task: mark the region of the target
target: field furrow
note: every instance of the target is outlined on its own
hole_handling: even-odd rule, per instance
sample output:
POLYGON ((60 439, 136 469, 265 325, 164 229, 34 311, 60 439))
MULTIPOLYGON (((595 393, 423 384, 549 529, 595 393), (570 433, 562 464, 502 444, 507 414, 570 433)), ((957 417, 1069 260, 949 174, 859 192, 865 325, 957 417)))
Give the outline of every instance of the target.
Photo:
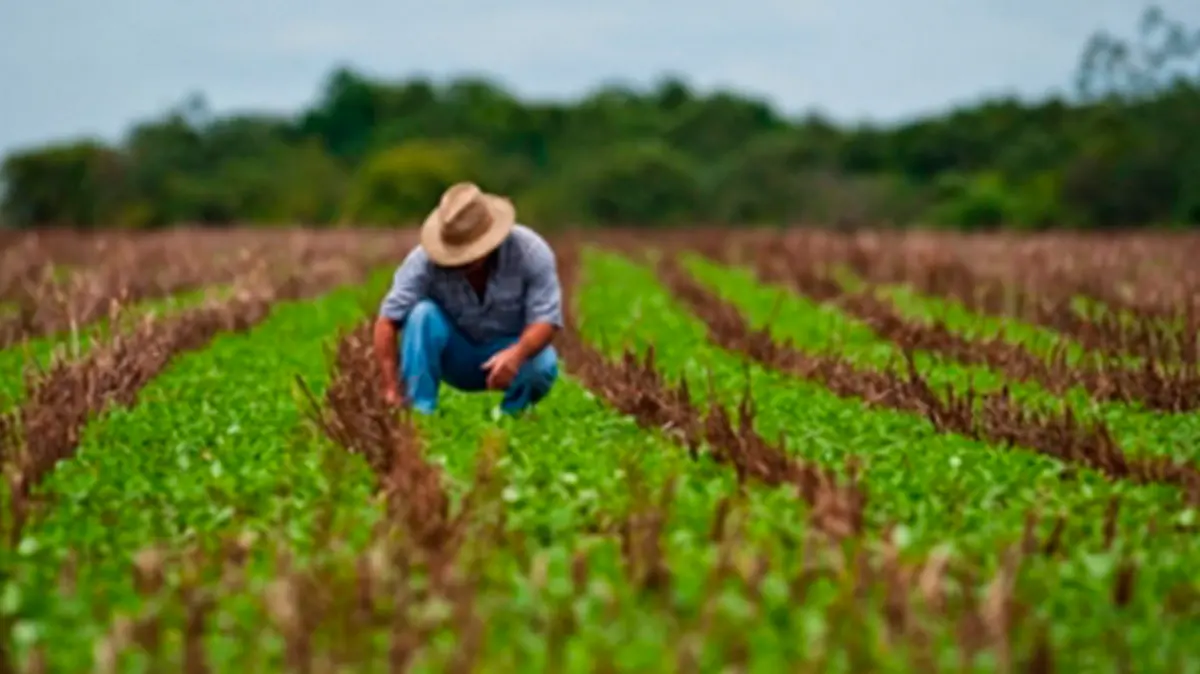
POLYGON ((50 368, 55 358, 77 360, 85 356, 95 345, 111 339, 116 332, 128 332, 136 328, 137 323, 155 316, 175 314, 217 299, 228 297, 232 294, 232 288, 221 287, 181 294, 160 300, 143 302, 127 308, 122 307, 120 313, 110 319, 101 319, 82 327, 79 331, 26 339, 19 343, 0 350, 0 410, 6 410, 17 404, 23 399, 26 387, 31 380, 36 381, 50 368))
POLYGON ((1162 598, 1190 592, 1185 557, 1198 544, 1190 529, 1195 511, 1179 508, 1177 490, 1163 485, 1116 485, 1090 469, 1066 471, 1060 462, 1033 453, 1013 451, 935 429, 924 417, 871 408, 854 399, 841 398, 823 386, 773 372, 708 344, 706 327, 679 307, 657 283, 653 271, 609 255, 593 254, 588 265, 594 275, 583 291, 581 311, 585 326, 614 350, 627 343, 643 351, 653 345, 659 366, 672 378, 686 376, 692 382, 712 381, 723 404, 733 407, 742 388, 749 388, 755 402, 755 427, 764 437, 782 436, 789 450, 826 465, 837 465, 851 454, 864 460, 863 485, 870 495, 865 520, 877 532, 892 522, 901 525, 908 548, 928 550, 944 542, 969 559, 987 555, 1020 537, 1027 516, 1038 511, 1045 516, 1038 528, 1038 537, 1049 537, 1056 517, 1062 519, 1061 546, 1055 554, 1032 563, 1018 585, 1041 602, 1034 610, 1042 617, 1065 616, 1089 605, 1090 617, 1055 633, 1055 647, 1069 659, 1104 657, 1086 639, 1110 638, 1115 625, 1125 624, 1127 644, 1154 644, 1176 655, 1193 633, 1184 615, 1163 619, 1162 598), (1141 567, 1130 605, 1119 607, 1110 604, 1118 567, 1135 550, 1141 567), (1149 535, 1147 521, 1160 522, 1149 535))
POLYGON ((68 231, 15 231, 3 230, 4 241, 0 245, 0 301, 17 305, 28 296, 30 287, 42 284, 47 279, 57 276, 63 268, 88 266, 103 256, 113 243, 129 233, 94 233, 90 236, 80 236, 78 232, 68 231))
MULTIPOLYGON (((391 539, 377 526, 365 556, 279 579, 294 591, 284 607, 306 617, 280 626, 296 666, 324 662, 382 666, 387 652, 393 660, 417 657, 422 664, 471 661, 485 655, 491 671, 527 671, 569 662, 571 671, 583 671, 598 661, 657 667, 691 656, 710 662, 754 633, 774 646, 757 658, 779 663, 800 644, 789 637, 802 623, 770 621, 734 630, 734 614, 712 605, 701 622, 698 613, 712 598, 713 575, 743 576, 728 557, 739 541, 749 544, 733 523, 714 529, 712 520, 750 509, 760 524, 754 539, 764 546, 784 532, 804 539, 803 507, 796 507, 795 495, 772 488, 742 504, 727 503, 737 490, 733 473, 707 461, 694 461, 685 449, 644 430, 601 403, 577 382, 566 377, 549 401, 526 418, 500 425, 507 434, 507 453, 496 465, 504 486, 487 499, 503 507, 499 527, 480 531, 477 509, 462 507, 453 522, 447 522, 435 472, 421 460, 410 428, 381 406, 366 328, 361 327, 340 341, 333 378, 325 393, 325 433, 372 465, 403 534, 391 539), (439 550, 447 529, 473 532, 471 557, 458 556, 430 592, 410 567, 412 548, 439 550), (323 589, 362 587, 364 582, 375 591, 356 612, 323 602, 323 589), (665 514, 643 499, 649 491, 668 488, 680 512, 669 531, 654 523, 665 514), (454 605, 443 621, 421 610, 423 605, 439 598, 454 605), (663 601, 663 576, 688 591, 679 603, 663 601), (571 603, 586 615, 607 615, 607 620, 566 621, 571 603), (330 638, 350 631, 356 651, 331 646, 330 638), (402 633, 386 620, 398 611, 410 622, 402 633), (541 628, 548 617, 557 623, 549 636, 541 628), (389 573, 380 563, 398 565, 389 573)), ((496 422, 486 412, 497 403, 494 395, 469 396, 445 392, 446 415, 424 420, 419 433, 431 457, 440 450, 464 458, 496 422)), ((781 610, 788 596, 756 597, 765 579, 778 583, 791 576, 799 593, 799 566, 768 567, 764 557, 753 577, 719 595, 781 610)), ((830 597, 810 602, 809 620, 841 602, 830 597)), ((490 478, 476 473, 464 498, 470 502, 490 478)), ((833 575, 832 562, 807 565, 802 572, 833 575)), ((871 614, 841 619, 875 621, 871 614)), ((221 601, 246 601, 244 592, 221 601)), ((864 589, 881 583, 862 578, 864 589)), ((280 655, 267 653, 267 662, 278 662, 280 655)), ((947 607, 953 615, 968 609, 947 607)))
MULTIPOLYGON (((927 351, 912 352, 914 365, 936 390, 972 388, 976 393, 993 398, 1009 398, 1031 414, 1067 416, 1083 425, 1107 428, 1107 434, 1128 456, 1164 464, 1177 463, 1194 466, 1200 459, 1200 448, 1195 441, 1200 435, 1200 416, 1188 413, 1162 413, 1136 403, 1098 402, 1081 385, 1070 386, 1059 396, 1034 382, 1010 380, 1001 372, 986 367, 956 364, 927 351)), ((777 286, 762 286, 748 270, 721 266, 698 257, 686 257, 687 269, 724 298, 736 301, 747 314, 753 328, 770 324, 773 334, 814 353, 833 353, 861 367, 882 370, 906 358, 902 346, 882 338, 867 323, 849 318, 832 306, 824 306, 777 286)))
POLYGON ((470 515, 467 509, 452 518, 450 497, 443 487, 440 468, 427 462, 417 428, 408 413, 400 414, 386 404, 379 386, 379 369, 372 352, 372 320, 366 320, 338 341, 333 379, 326 392, 321 426, 328 437, 347 450, 362 456, 377 476, 379 490, 383 495, 393 519, 401 525, 414 546, 428 556, 430 565, 444 565, 461 543, 461 519, 470 515))
POLYGON ((831 303, 871 328, 876 334, 904 348, 935 353, 964 364, 983 366, 1002 374, 1009 380, 1035 383, 1058 397, 1075 387, 1083 389, 1094 401, 1118 403, 1158 412, 1185 413, 1200 408, 1200 369, 1193 367, 1168 367, 1161 362, 1145 361, 1140 365, 1106 361, 1076 347, 1056 334, 1041 333, 1035 326, 1016 325, 1016 321, 991 318, 970 312, 957 303, 921 296, 904 287, 846 287, 852 285, 798 266, 767 265, 757 274, 765 281, 791 287, 818 303, 831 303))
MULTIPOLYGON (((798 488, 821 493, 823 499, 844 498, 841 528, 855 529, 853 493, 843 493, 829 474, 821 474, 780 453, 760 438, 737 439, 728 417, 710 419, 712 450, 696 454, 704 437, 704 422, 692 402, 659 385, 656 374, 642 363, 611 362, 601 358, 577 331, 573 307, 566 311, 570 325, 556 343, 565 368, 549 398, 518 420, 495 416, 499 393, 463 394, 444 387, 440 414, 419 421, 429 456, 446 466, 457 493, 470 483, 470 459, 480 441, 496 427, 504 431, 507 454, 497 465, 507 485, 505 500, 509 528, 525 532, 541 545, 553 546, 607 530, 633 505, 627 475, 635 471, 651 490, 659 490, 675 480, 676 496, 701 513, 713 511, 720 497, 736 492, 740 473, 731 467, 736 460, 744 467, 741 477, 753 483, 757 477, 766 488, 755 493, 751 508, 774 526, 791 526, 804 521, 798 488), (767 466, 755 462, 766 457, 767 466)), ((567 294, 571 293, 574 256, 566 249, 559 251, 567 294)), ((706 523, 681 519, 675 526, 701 527, 688 535, 702 537, 706 523)), ((830 525, 837 518, 830 509, 830 525)))
MULTIPOLYGON (((273 552, 266 567, 246 563, 256 540, 243 538, 226 542, 205 556, 137 567, 148 609, 110 627, 95 652, 105 662, 189 670, 268 671, 353 667, 355 671, 462 670, 476 664, 495 672, 624 670, 685 671, 740 666, 774 670, 801 665, 826 671, 906 671, 966 663, 981 653, 1023 666, 1047 660, 1046 628, 1026 620, 1011 583, 1029 553, 1014 545, 994 574, 967 567, 941 553, 928 558, 902 555, 894 543, 859 541, 847 548, 803 528, 753 537, 745 500, 731 494, 717 501, 714 512, 687 511, 697 535, 690 540, 666 525, 688 506, 671 484, 656 492, 631 474, 628 507, 609 531, 530 544, 525 528, 494 508, 475 508, 465 522, 464 549, 441 578, 413 564, 413 541, 377 526, 366 546, 346 546, 331 538, 332 553, 306 566, 289 565, 286 552, 273 552), (181 589, 166 591, 154 581, 187 570, 181 589), (177 637, 185 648, 170 651, 146 635, 177 637), (269 583, 247 582, 254 570, 276 569, 269 583), (207 570, 198 583, 196 567, 207 570), (974 597, 987 591, 987 603, 974 597)), ((485 469, 493 455, 485 448, 477 483, 481 504, 497 504, 510 486, 485 469)))
POLYGON ((1035 353, 1007 337, 1006 332, 1030 331, 1033 326, 1020 326, 1016 320, 994 319, 968 311, 960 304, 923 296, 903 287, 878 289, 890 311, 914 333, 933 333, 928 340, 929 346, 966 342, 962 348, 952 347, 952 355, 964 362, 975 362, 1003 370, 1010 379, 1034 381, 1057 395, 1065 395, 1074 387, 1081 387, 1094 400, 1164 413, 1190 413, 1200 409, 1200 370, 1195 363, 1180 363, 1158 359, 1107 359, 1085 354, 1065 339, 1050 342, 1042 353, 1035 353), (973 348, 978 355, 969 356, 973 348))
MULTIPOLYGON (((739 257, 756 259, 759 264, 786 273, 791 269, 817 270, 842 268, 875 285, 904 285, 923 295, 956 302, 977 314, 1024 321, 1040 328, 1037 332, 1062 334, 1085 349, 1114 358, 1136 357, 1143 360, 1195 362, 1198 354, 1192 305, 1187 292, 1173 305, 1154 293, 1166 287, 1161 276, 1149 273, 1170 249, 1166 246, 1122 257, 1119 243, 1061 240, 1031 241, 1023 248, 1021 240, 993 241, 918 233, 868 233, 845 235, 808 231, 761 236, 740 246, 739 257), (1103 311, 1082 311, 1080 301, 1088 299, 1113 302, 1103 311)), ((726 248, 715 243, 703 248, 728 261, 726 248)), ((1196 279, 1176 264, 1176 278, 1196 279)), ((1176 282, 1175 290, 1186 290, 1176 282)))
POLYGON ((115 307, 190 292, 198 288, 235 283, 249 277, 277 277, 301 266, 319 270, 332 260, 350 255, 373 267, 392 258, 410 238, 406 235, 397 235, 382 231, 372 234, 357 233, 289 231, 279 232, 245 230, 222 233, 178 232, 110 244, 95 242, 103 253, 93 264, 71 269, 61 276, 44 271, 32 278, 18 278, 8 297, 15 311, 0 321, 0 347, 9 348, 23 340, 67 332, 110 315, 115 307))
MULTIPOLYGON (((442 413, 419 421, 429 457, 446 465, 458 493, 470 492, 469 457, 496 428, 504 432, 504 454, 496 463, 503 513, 499 544, 489 552, 485 583, 479 586, 481 609, 493 614, 486 627, 485 660, 502 672, 533 666, 540 669, 566 656, 580 669, 599 659, 657 667, 670 662, 680 644, 676 621, 692 622, 706 597, 701 591, 716 568, 712 542, 713 519, 739 490, 737 474, 717 462, 692 456, 686 447, 671 441, 678 434, 672 429, 645 428, 584 386, 594 381, 597 370, 579 362, 579 352, 585 349, 577 333, 569 329, 558 342, 567 370, 548 399, 520 420, 493 417, 499 394, 463 394, 443 388, 442 413), (572 621, 567 633, 544 637, 529 632, 550 613, 557 615, 570 597, 561 593, 573 587, 582 610, 608 614, 607 621, 572 621), (688 593, 664 606, 655 587, 667 575, 688 593), (671 489, 672 513, 648 513, 646 497, 671 489)), ((766 546, 781 536, 803 538, 808 512, 793 489, 754 490, 738 507, 752 523, 746 539, 766 546)), ((776 660, 796 651, 779 625, 759 624, 751 629, 777 645, 758 656, 776 660)), ((566 278, 572 274, 572 255, 565 249, 560 256, 566 278)), ((648 397, 656 393, 623 388, 621 395, 648 397)), ((718 649, 730 635, 715 635, 707 649, 718 649)), ((796 573, 785 564, 776 574, 796 573)), ((812 610, 819 613, 823 602, 814 602, 812 610)), ((569 298, 573 282, 564 278, 569 298)))
MULTIPOLYGON (((296 413, 291 421, 240 432, 255 444, 202 452, 201 468, 226 462, 229 477, 239 475, 243 493, 234 494, 221 474, 192 475, 225 498, 208 506, 238 509, 228 516, 196 526, 182 536, 162 535, 133 559, 133 583, 114 589, 125 602, 94 606, 97 634, 94 665, 148 663, 156 670, 276 671, 335 663, 392 672, 422 656, 441 663, 467 661, 454 643, 446 644, 447 631, 468 632, 474 624, 471 583, 450 574, 474 511, 466 506, 452 518, 437 468, 425 462, 415 426, 382 403, 370 348, 370 323, 360 320, 355 327, 345 321, 381 293, 382 273, 371 282, 368 294, 350 288, 312 303, 285 306, 247 339, 272 339, 315 319, 340 335, 325 377, 314 376, 321 340, 312 327, 294 333, 309 350, 302 364, 297 351, 287 354, 302 387, 291 396, 260 384, 255 391, 274 400, 280 422, 289 406, 296 413), (319 438, 296 433, 304 408, 321 432, 319 438), (444 601, 455 605, 450 621, 435 616, 444 601), (175 639, 182 650, 163 649, 175 639)), ((35 652, 44 659, 85 663, 84 653, 55 653, 61 644, 41 644, 35 652)), ((47 616, 55 630, 80 618, 59 613, 47 616)), ((271 383, 286 386, 290 374, 275 366, 271 383)), ((186 512, 204 506, 203 499, 195 498, 172 509, 186 512)))
MULTIPOLYGON (((831 542, 859 535, 855 512, 862 506, 852 484, 840 486, 750 434, 738 443, 724 414, 701 418, 693 402, 659 386, 659 376, 638 363, 605 360, 580 338, 570 309, 569 328, 558 342, 570 375, 561 378, 552 396, 521 421, 503 421, 507 450, 496 466, 503 484, 503 545, 491 550, 478 605, 493 613, 487 629, 485 660, 500 671, 529 667, 541 669, 567 657, 581 671, 603 661, 663 669, 696 658, 713 666, 746 658, 762 667, 793 661, 844 663, 846 658, 899 665, 905 657, 879 653, 863 643, 843 654, 818 623, 838 634, 859 630, 916 648, 933 633, 940 637, 939 656, 953 658, 956 626, 971 615, 971 605, 954 605, 928 623, 904 620, 918 588, 902 574, 924 569, 929 590, 941 592, 947 559, 888 560, 871 544, 857 563, 874 570, 850 583, 860 583, 853 607, 843 604, 851 590, 825 575, 840 563, 831 542), (534 638, 527 630, 546 618, 556 622, 552 634, 534 638), (884 596, 888 592, 895 621, 885 619, 884 596), (721 609, 719 601, 740 601, 741 610, 721 609), (572 618, 557 615, 571 603, 577 607, 572 618), (618 542, 623 563, 613 564, 618 542), (763 592, 772 585, 787 592, 763 592)), ((431 457, 441 457, 464 482, 465 457, 488 426, 499 395, 465 395, 446 390, 442 414, 421 423, 431 457)), ((566 287, 573 287, 573 258, 570 249, 559 248, 566 287)), ((1002 629, 987 645, 1013 636, 1002 629)))
POLYGON ((1194 561, 1200 553, 1200 432, 1180 355, 1160 348, 1145 372, 1130 369, 1030 319, 1002 320, 900 283, 926 273, 959 288, 966 267, 976 290, 1000 278, 1010 297, 1075 298, 1089 294, 1122 320, 1164 324, 1171 291, 1149 262, 1187 260, 1168 241, 1150 240, 1124 258, 1115 244, 885 233, 600 231, 551 237, 562 282, 566 327, 555 340, 561 372, 548 398, 519 417, 500 414, 501 392, 464 393, 443 385, 438 413, 418 416, 385 404, 371 338, 375 309, 412 236, 380 231, 193 234, 11 242, 41 262, 0 276, 25 307, 50 265, 71 264, 74 278, 117 279, 94 296, 169 285, 172 261, 203 249, 227 256, 219 263, 190 262, 198 277, 227 264, 241 265, 229 293, 81 326, 78 349, 55 335, 27 342, 14 372, 36 363, 46 371, 10 385, 20 406, 3 418, 8 544, 0 547, 0 671, 208 672, 591 671, 1192 671, 1200 632, 1200 591, 1194 561), (1097 257, 1074 267, 1055 256, 1092 245, 1097 257), (148 269, 105 270, 104 252, 148 269))
POLYGON ((165 250, 147 254, 143 251, 123 256, 118 256, 99 266, 69 270, 61 279, 48 275, 22 285, 19 292, 10 298, 14 310, 0 321, 0 346, 6 349, 19 348, 22 342, 79 330, 112 315, 126 306, 180 294, 189 294, 202 287, 229 284, 251 272, 253 260, 262 256, 265 251, 258 251, 244 258, 236 258, 229 255, 218 257, 222 264, 197 256, 195 251, 165 250), (161 259, 170 255, 175 259, 161 259))
MULTIPOLYGON (((947 263, 945 268, 930 267, 910 278, 866 277, 876 283, 908 286, 920 293, 959 304, 972 312, 998 319, 1023 320, 1043 329, 1066 337, 1091 351, 1109 358, 1123 360, 1130 356, 1145 360, 1171 360, 1179 357, 1182 350, 1188 347, 1186 332, 1173 330, 1168 323, 1124 320, 1118 310, 1088 313, 1079 310, 1078 295, 1050 296, 1017 291, 1014 287, 996 280, 978 277, 965 263, 947 263), (1169 340, 1180 344, 1167 352, 1163 344, 1169 340)), ((855 272, 864 273, 865 268, 857 268, 855 272)))
MULTIPOLYGON (((54 644, 51 655, 62 654, 64 664, 84 656, 97 633, 96 617, 136 605, 137 595, 125 569, 135 553, 147 546, 187 544, 233 528, 255 532, 278 526, 302 549, 313 538, 317 499, 333 499, 336 513, 370 508, 369 479, 333 479, 324 472, 323 453, 299 432, 300 408, 294 379, 299 375, 320 395, 328 378, 321 365, 324 340, 362 315, 361 302, 374 300, 387 276, 379 273, 371 283, 372 297, 351 286, 312 301, 251 302, 252 321, 265 319, 246 333, 220 332, 231 316, 210 312, 205 335, 186 320, 198 310, 146 326, 144 339, 119 337, 110 349, 97 350, 83 362, 62 365, 42 380, 20 411, 27 446, 19 463, 24 489, 13 493, 39 505, 29 517, 29 502, 18 507, 24 521, 14 555, 7 561, 19 598, 12 610, 21 640, 54 644), (220 331, 207 349, 172 358, 167 345, 198 346, 220 331), (62 572, 76 591, 62 593, 62 572), (110 402, 133 403, 135 392, 136 406, 112 407, 110 402), (71 461, 61 461, 77 446, 71 461)), ((363 273, 350 265, 339 274, 306 274, 276 291, 285 296, 303 296, 363 273)))
MULTIPOLYGON (((865 495, 852 483, 840 484, 834 472, 806 463, 754 431, 749 398, 742 400, 736 419, 719 406, 705 412, 694 403, 686 385, 671 387, 655 368, 652 348, 642 360, 634 351, 624 351, 618 361, 610 361, 582 338, 573 307, 567 315, 568 324, 561 345, 563 358, 570 372, 614 409, 637 420, 645 428, 659 430, 678 440, 695 459, 702 445, 717 463, 732 466, 740 484, 749 481, 772 487, 785 485, 795 490, 809 506, 813 527, 836 538, 861 533, 865 495)), ((565 286, 574 294, 580 262, 577 249, 567 252, 565 286)))
POLYGON ((660 266, 664 281, 707 326, 712 340, 725 349, 742 352, 765 366, 821 383, 840 395, 862 399, 869 405, 902 410, 925 416, 935 428, 981 439, 998 445, 1013 444, 1095 470, 1113 479, 1128 479, 1140 484, 1160 482, 1180 488, 1190 505, 1200 506, 1200 470, 1167 457, 1128 457, 1112 439, 1112 433, 1103 425, 1090 426, 1077 423, 1069 413, 1030 413, 1015 402, 1007 392, 981 392, 969 385, 950 386, 944 393, 936 392, 923 372, 933 371, 938 364, 917 368, 912 351, 896 354, 908 359, 903 373, 891 368, 865 369, 855 365, 848 357, 831 353, 811 353, 796 349, 790 339, 783 343, 776 341, 799 316, 788 311, 787 319, 774 322, 776 329, 752 327, 738 306, 723 299, 714 288, 719 287, 731 296, 745 298, 751 306, 763 306, 762 302, 753 302, 753 292, 761 296, 770 290, 754 288, 740 294, 742 288, 710 278, 711 288, 691 279, 686 271, 669 259, 660 266))

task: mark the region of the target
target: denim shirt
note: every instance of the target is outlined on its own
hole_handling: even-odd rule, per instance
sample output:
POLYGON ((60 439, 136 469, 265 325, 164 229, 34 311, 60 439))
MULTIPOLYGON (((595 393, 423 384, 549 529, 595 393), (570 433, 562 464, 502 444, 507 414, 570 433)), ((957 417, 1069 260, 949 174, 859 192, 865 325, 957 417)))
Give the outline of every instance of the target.
POLYGON ((563 325, 561 287, 553 251, 542 236, 518 223, 497 250, 496 264, 489 277, 482 300, 461 272, 441 268, 434 264, 419 244, 412 250, 396 270, 391 287, 381 303, 380 314, 402 327, 409 312, 421 299, 430 299, 439 306, 457 329, 472 341, 481 344, 500 338, 519 336, 526 326, 535 322, 546 322, 558 327, 563 325))

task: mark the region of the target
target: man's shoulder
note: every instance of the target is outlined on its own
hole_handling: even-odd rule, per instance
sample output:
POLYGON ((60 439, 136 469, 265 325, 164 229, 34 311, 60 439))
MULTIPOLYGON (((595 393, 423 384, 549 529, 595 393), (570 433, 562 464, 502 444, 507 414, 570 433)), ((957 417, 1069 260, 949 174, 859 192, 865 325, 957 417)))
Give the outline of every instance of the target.
POLYGON ((515 223, 512 228, 510 235, 516 242, 523 244, 532 244, 549 247, 546 239, 532 228, 526 225, 519 223, 515 223))
POLYGON ((510 236, 514 248, 522 258, 532 261, 538 261, 547 257, 553 258, 553 252, 547 240, 531 228, 522 224, 518 223, 513 226, 510 236))
POLYGON ((408 279, 417 278, 427 273, 431 270, 431 261, 423 247, 417 244, 409 251, 399 263, 396 268, 395 274, 397 278, 404 278, 408 279))
POLYGON ((401 264, 405 266, 419 266, 424 267, 431 263, 427 253, 421 244, 417 243, 405 256, 401 264))

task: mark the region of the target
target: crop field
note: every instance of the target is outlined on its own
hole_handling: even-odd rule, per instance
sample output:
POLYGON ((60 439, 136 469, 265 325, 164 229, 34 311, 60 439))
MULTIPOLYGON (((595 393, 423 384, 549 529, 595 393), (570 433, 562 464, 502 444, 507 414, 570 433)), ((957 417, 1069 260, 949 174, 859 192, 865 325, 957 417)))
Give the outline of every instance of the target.
POLYGON ((577 672, 1200 672, 1200 236, 1179 234, 1019 235, 696 229, 649 233, 619 230, 553 234, 568 324, 555 340, 561 373, 548 399, 520 418, 498 415, 499 393, 467 395, 444 387, 438 414, 412 417, 385 405, 371 351, 371 320, 395 268, 416 240, 411 230, 173 230, 155 233, 0 233, 0 582, 0 672, 395 672, 400 671, 577 672))

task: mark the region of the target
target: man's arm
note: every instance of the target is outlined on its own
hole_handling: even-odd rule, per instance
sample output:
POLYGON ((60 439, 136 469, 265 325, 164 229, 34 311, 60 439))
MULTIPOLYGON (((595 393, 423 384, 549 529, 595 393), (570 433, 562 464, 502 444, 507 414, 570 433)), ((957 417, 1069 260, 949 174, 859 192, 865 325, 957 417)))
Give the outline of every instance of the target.
POLYGON ((551 343, 560 326, 545 322, 536 322, 528 325, 523 331, 516 345, 519 351, 522 363, 527 360, 551 343))
POLYGON ((562 292, 553 250, 543 240, 538 240, 527 253, 531 256, 531 261, 525 300, 527 325, 518 341, 518 346, 523 360, 527 360, 551 343, 558 330, 563 327, 562 292))
POLYGON ((428 261, 423 250, 418 247, 413 249, 397 269, 390 289, 381 302, 379 313, 374 325, 373 338, 374 353, 381 370, 382 383, 385 393, 399 392, 398 379, 397 333, 413 306, 427 294, 429 280, 428 261))
POLYGON ((557 274, 555 257, 547 244, 539 239, 525 252, 528 269, 526 277, 525 306, 526 325, 516 344, 494 355, 483 366, 488 371, 487 386, 492 389, 504 389, 509 385, 523 363, 546 347, 563 324, 560 283, 557 274))
POLYGON ((385 395, 398 394, 399 390, 398 373, 398 359, 396 346, 398 331, 396 324, 384 316, 378 316, 374 324, 373 339, 374 352, 381 371, 381 382, 385 395))

